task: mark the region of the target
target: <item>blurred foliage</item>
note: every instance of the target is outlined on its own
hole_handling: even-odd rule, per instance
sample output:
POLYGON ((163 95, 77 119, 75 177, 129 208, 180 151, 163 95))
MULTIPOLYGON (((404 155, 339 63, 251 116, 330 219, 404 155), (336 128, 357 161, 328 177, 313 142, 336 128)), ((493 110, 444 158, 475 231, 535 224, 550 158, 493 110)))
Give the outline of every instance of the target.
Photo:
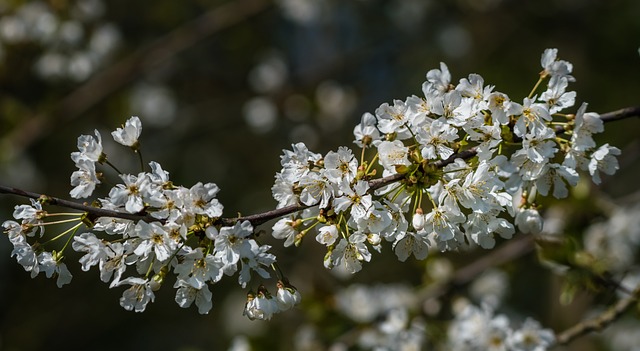
MULTIPOLYGON (((577 105, 586 100, 591 111, 606 112, 640 103, 637 79, 640 75, 638 1, 554 0, 528 1, 504 0, 421 1, 417 0, 325 0, 149 1, 52 0, 37 2, 57 17, 55 31, 70 20, 82 29, 80 42, 46 42, 53 39, 15 40, 8 18, 15 18, 21 9, 35 1, 0 1, 0 181, 4 184, 63 197, 70 191, 69 176, 74 168, 67 155, 74 150, 77 136, 98 129, 105 139, 106 151, 121 169, 134 169, 136 157, 106 141, 108 133, 133 114, 143 119, 142 149, 145 159, 159 161, 177 184, 188 186, 199 181, 214 181, 222 190, 219 196, 227 216, 256 213, 275 207, 270 190, 283 148, 302 140, 315 152, 325 153, 342 145, 351 145, 351 131, 364 112, 372 112, 382 103, 419 94, 426 71, 446 61, 455 81, 473 72, 512 97, 526 96, 537 79, 540 55, 546 47, 558 47, 560 57, 573 63, 576 82, 570 87, 578 93, 577 105), (43 55, 52 52, 92 54, 91 38, 106 23, 117 30, 113 49, 95 61, 85 78, 59 73, 43 77, 36 67, 43 55), (200 35, 199 26, 188 26, 202 15, 230 8, 217 19, 231 24, 200 35), (184 28, 192 42, 177 51, 170 46, 170 36, 184 28), (140 60, 125 74, 115 74, 114 68, 135 56, 140 60), (78 10, 84 6, 92 16, 78 16, 78 10), (169 54, 157 60, 165 48, 169 54)), ((300 250, 286 249, 273 240, 274 249, 291 280, 303 293, 304 309, 279 315, 270 323, 243 321, 241 314, 245 296, 230 281, 216 286, 213 312, 203 317, 194 309, 182 310, 173 301, 173 289, 162 289, 144 315, 125 312, 117 304, 122 291, 99 284, 96 271, 84 272, 70 263, 74 284, 57 290, 52 281, 39 277, 33 280, 11 259, 9 243, 0 239, 0 348, 8 350, 73 349, 113 350, 144 349, 200 350, 226 348, 235 334, 256 336, 255 349, 292 349, 290 336, 299 325, 318 322, 329 340, 349 329, 348 321, 332 312, 330 293, 346 283, 323 270, 321 249, 305 242, 300 250)), ((553 328, 567 327, 567 320, 554 320, 553 303, 545 297, 558 288, 536 262, 527 261, 513 271, 515 287, 509 301, 553 328)), ((637 190, 638 120, 629 120, 608 126, 603 139, 623 149, 620 174, 601 188, 615 197, 637 190)), ((397 263, 375 254, 372 262, 351 281, 421 283, 425 263, 397 263)), ((18 199, 1 197, 2 220, 8 218, 18 199)), ((71 58, 59 70, 73 72, 71 58)), ((447 254, 448 259, 468 261, 472 258, 447 254)), ((595 211, 578 199, 576 205, 595 211)), ((580 350, 597 350, 593 345, 580 350)))

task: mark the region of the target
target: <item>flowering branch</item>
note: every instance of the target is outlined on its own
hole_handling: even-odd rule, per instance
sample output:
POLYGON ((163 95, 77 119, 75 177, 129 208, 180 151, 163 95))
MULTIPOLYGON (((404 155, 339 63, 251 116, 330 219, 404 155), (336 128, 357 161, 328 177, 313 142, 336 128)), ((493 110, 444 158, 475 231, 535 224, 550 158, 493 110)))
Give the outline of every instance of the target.
MULTIPOLYGON (((17 195, 28 198, 37 199, 44 198, 50 204, 78 210, 85 212, 96 217, 110 217, 126 219, 137 221, 142 220, 148 222, 158 220, 147 214, 135 214, 98 208, 46 195, 22 190, 2 185, 0 185, 0 193, 17 195)), ((220 218, 219 223, 223 225, 232 225, 237 222, 248 221, 254 226, 256 226, 277 218, 303 210, 312 206, 302 205, 291 205, 277 209, 251 215, 225 218, 220 218)), ((633 106, 605 113, 600 115, 600 119, 606 123, 636 117, 640 117, 640 106, 633 106)), ((434 163, 436 168, 441 168, 449 164, 453 163, 456 158, 467 159, 474 157, 477 153, 475 147, 456 153, 444 160, 441 160, 434 163)), ((369 181, 370 192, 403 179, 405 175, 398 173, 386 177, 374 179, 369 181)), ((564 128, 560 127, 555 131, 558 133, 565 132, 564 128)))
MULTIPOLYGON (((282 216, 273 226, 272 237, 285 240, 283 246, 299 245, 313 228, 317 233, 314 240, 327 247, 323 265, 330 269, 338 267, 355 274, 372 258, 371 249, 381 252, 383 242, 389 242, 395 255, 403 262, 412 256, 423 261, 432 247, 444 252, 475 247, 494 248, 498 236, 509 240, 516 231, 535 234, 543 230, 538 200, 545 196, 565 198, 580 179, 579 171, 588 171, 594 183, 601 184, 601 173, 612 175, 618 168, 619 149, 608 144, 598 146, 592 135, 603 132, 605 122, 640 116, 640 105, 600 115, 588 111, 586 102, 574 113, 560 112, 574 105, 577 93, 565 90, 573 79, 571 63, 557 59, 557 49, 546 49, 541 58, 542 72, 531 94, 520 103, 486 84, 480 75, 472 74, 455 85, 445 64, 428 72, 422 88, 424 95, 382 104, 373 114, 365 113, 353 132, 360 154, 342 146, 324 155, 310 151, 304 143, 294 144, 281 158, 282 169, 276 175, 271 194, 278 203, 276 210, 245 216, 223 217, 224 207, 216 197, 220 189, 213 183, 198 183, 189 188, 175 184, 159 163, 150 161, 148 173, 140 155, 141 120, 135 115, 111 133, 113 140, 138 154, 143 170, 136 174, 118 172, 121 181, 110 189, 107 197, 81 204, 0 185, 0 192, 31 198, 31 205, 15 206, 13 218, 1 224, 14 248, 11 255, 34 277, 40 272, 57 277, 59 287, 72 279, 63 260, 67 246, 80 253, 83 272, 97 265, 101 279, 112 287, 129 285, 119 302, 125 309, 143 312, 169 273, 175 274, 176 302, 183 308, 195 303, 200 313, 207 313, 212 305, 210 287, 226 276, 237 275, 239 285, 245 289, 256 275, 264 279, 277 278, 277 296, 272 295, 264 285, 248 291, 244 314, 251 319, 266 319, 297 304, 301 298, 269 252, 271 246, 258 243, 254 227, 282 216), (70 223, 69 229, 44 240, 45 226, 70 223), (42 208, 46 204, 72 208, 85 213, 50 213, 42 208), (61 250, 49 243, 64 238, 65 242, 61 250), (84 223, 91 232, 77 232, 84 223), (535 94, 546 80, 546 91, 535 94), (100 238, 93 232, 104 232, 110 236, 100 238), (58 216, 74 217, 59 221, 58 216)), ((102 137, 96 129, 95 136, 81 135, 71 158, 78 169, 71 176, 71 198, 88 198, 104 180, 99 167, 113 166, 103 150, 102 137)), ((450 280, 425 293, 428 298, 466 284, 487 267, 520 257, 532 249, 532 236, 519 238, 461 270, 450 280)), ((501 330, 515 350, 533 340, 542 349, 552 344, 555 335, 531 319, 516 330, 509 326, 501 330)), ((453 325, 479 314, 490 319, 492 312, 469 309, 453 325)))

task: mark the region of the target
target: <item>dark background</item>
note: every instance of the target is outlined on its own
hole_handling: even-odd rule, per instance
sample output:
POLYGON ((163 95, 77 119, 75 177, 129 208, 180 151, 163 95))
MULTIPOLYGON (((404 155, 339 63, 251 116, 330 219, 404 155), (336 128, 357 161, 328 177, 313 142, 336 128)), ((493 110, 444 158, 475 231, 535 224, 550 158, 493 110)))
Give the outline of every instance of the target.
MULTIPOLYGON (((588 101, 590 111, 606 112, 640 103, 638 80, 640 73, 640 2, 633 0, 603 1, 554 0, 529 1, 497 0, 419 1, 415 0, 221 1, 85 1, 88 7, 102 6, 103 11, 92 19, 78 22, 85 31, 78 45, 54 45, 33 40, 13 41, 1 38, 0 63, 0 183, 66 198, 74 166, 68 155, 76 149, 76 136, 100 130, 108 157, 122 169, 134 170, 138 159, 110 140, 109 132, 135 114, 143 121, 142 149, 145 160, 159 161, 175 183, 189 187, 199 181, 217 183, 226 216, 255 213, 275 208, 270 189, 282 149, 303 140, 312 151, 323 153, 351 143, 353 127, 364 112, 372 112, 382 103, 420 93, 426 72, 446 61, 455 82, 474 72, 516 101, 527 95, 538 78, 540 55, 547 47, 559 48, 559 57, 573 63, 576 82, 569 87, 579 93, 575 106, 588 101), (117 27, 118 43, 82 80, 61 74, 47 78, 36 73, 35 64, 46 51, 89 51, 82 46, 101 23, 117 27)), ((330 303, 325 293, 344 284, 322 269, 322 249, 307 241, 301 249, 283 248, 280 242, 269 240, 281 262, 312 308, 280 314, 271 323, 245 322, 241 316, 245 292, 235 284, 235 278, 227 278, 213 288, 214 306, 209 315, 200 316, 194 308, 183 310, 174 303, 174 289, 165 286, 143 315, 124 311, 117 303, 123 289, 110 289, 99 281, 97 271, 82 272, 72 251, 66 263, 74 276, 71 285, 58 289, 53 281, 40 276, 33 280, 10 256, 11 246, 5 238, 0 241, 0 350, 79 349, 108 350, 151 349, 196 350, 227 348, 234 334, 253 336, 255 349, 287 349, 295 327, 304 323, 322 323, 332 314, 316 310, 330 303)), ((600 139, 623 149, 620 174, 605 183, 602 190, 614 198, 637 190, 637 119, 611 124, 600 139)), ((521 297, 512 299, 523 311, 554 327, 548 311, 549 277, 532 267, 535 280, 516 279, 521 297)), ((422 264, 386 261, 377 254, 355 281, 420 283, 422 264)), ((76 1, 53 0, 40 3, 62 21, 73 20, 76 1)), ((0 21, 17 14, 26 1, 8 1, 0 5, 0 21)), ((1 195, 0 200, 1 220, 10 219, 13 206, 24 199, 1 195)))

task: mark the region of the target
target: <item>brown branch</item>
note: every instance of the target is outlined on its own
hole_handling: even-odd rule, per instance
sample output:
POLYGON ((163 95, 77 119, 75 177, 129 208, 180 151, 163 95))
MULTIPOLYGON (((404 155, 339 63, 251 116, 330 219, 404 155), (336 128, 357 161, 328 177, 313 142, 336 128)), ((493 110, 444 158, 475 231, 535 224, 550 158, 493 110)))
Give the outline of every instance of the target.
POLYGON ((631 296, 620 300, 613 306, 597 316, 591 319, 583 321, 556 335, 557 344, 564 345, 581 336, 594 331, 598 331, 602 330, 620 317, 624 313, 636 304, 640 299, 640 286, 633 291, 631 296))
MULTIPOLYGON (((96 217, 111 217, 135 220, 154 221, 159 221, 147 214, 133 214, 122 212, 107 210, 57 198, 0 185, 0 193, 11 194, 36 199, 43 197, 47 199, 50 204, 62 206, 86 212, 96 217)), ((250 221, 254 227, 270 220, 303 210, 312 206, 300 205, 291 205, 282 208, 252 215, 227 218, 220 218, 219 223, 223 225, 232 225, 239 221, 250 221)), ((632 117, 640 117, 640 106, 636 106, 622 109, 600 115, 604 122, 610 122, 632 117)), ((466 159, 473 158, 476 154, 476 148, 471 148, 457 153, 445 160, 436 161, 434 164, 438 169, 454 162, 456 158, 466 159)), ((370 191, 372 191, 401 180, 404 178, 404 174, 394 174, 389 176, 369 181, 370 191)))
POLYGON ((604 122, 611 122, 628 118, 633 117, 640 117, 640 106, 636 106, 632 107, 629 107, 614 111, 602 114, 600 114, 600 119, 604 122))
POLYGON ((143 220, 147 222, 157 221, 159 220, 149 215, 141 215, 104 209, 86 205, 71 201, 36 193, 1 185, 0 186, 0 194, 11 194, 38 200, 43 199, 47 204, 54 205, 77 210, 85 212, 97 218, 102 217, 112 217, 138 221, 143 220))
POLYGON ((44 114, 38 114, 34 117, 29 119, 7 136, 8 144, 14 148, 14 152, 19 153, 36 139, 48 131, 53 130, 54 125, 63 121, 70 121, 81 115, 95 105, 144 73, 191 47, 210 36, 220 31, 236 24, 267 9, 271 4, 271 0, 239 0, 228 2, 211 10, 191 21, 161 37, 154 42, 137 50, 130 55, 120 61, 97 73, 86 82, 62 99, 53 109, 50 114, 55 117, 55 121, 44 114))

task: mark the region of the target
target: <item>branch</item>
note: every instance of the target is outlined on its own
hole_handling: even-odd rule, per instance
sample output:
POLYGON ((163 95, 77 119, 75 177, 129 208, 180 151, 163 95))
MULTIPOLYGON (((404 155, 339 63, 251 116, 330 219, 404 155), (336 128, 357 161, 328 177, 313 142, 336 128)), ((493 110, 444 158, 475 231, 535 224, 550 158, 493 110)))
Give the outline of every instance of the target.
POLYGON ((148 222, 157 221, 159 220, 149 215, 141 215, 104 209, 86 205, 71 201, 49 196, 42 194, 26 191, 19 189, 6 186, 0 185, 0 193, 16 195, 37 200, 42 199, 48 204, 83 211, 97 218, 102 217, 112 217, 126 219, 136 221, 142 220, 148 222))
POLYGON ((635 305, 640 299, 640 286, 638 286, 629 297, 620 300, 613 306, 597 316, 591 319, 583 321, 564 331, 556 335, 557 344, 564 345, 581 336, 593 331, 599 331, 603 329, 619 318, 621 315, 635 305))
MULTIPOLYGON (((37 193, 29 192, 14 188, 0 185, 0 193, 11 194, 36 199, 45 198, 49 204, 57 205, 82 211, 87 213, 96 217, 111 217, 150 222, 159 220, 147 214, 136 214, 107 210, 37 193)), ((220 218, 219 223, 226 226, 231 225, 239 221, 249 221, 254 227, 270 220, 274 219, 303 210, 312 206, 302 205, 292 205, 278 209, 252 215, 227 218, 220 218)), ((634 106, 610 112, 600 115, 603 122, 611 122, 633 117, 640 117, 640 106, 634 106)), ((393 183, 400 181, 404 178, 404 174, 394 174, 389 176, 369 181, 370 192, 393 183)), ((474 157, 477 153, 475 147, 452 155, 449 159, 433 162, 438 169, 454 162, 456 158, 467 159, 474 157)))
POLYGON ((629 107, 614 111, 602 114, 600 114, 600 119, 604 122, 610 122, 624 119, 632 117, 640 117, 640 106, 636 106, 632 107, 629 107))

